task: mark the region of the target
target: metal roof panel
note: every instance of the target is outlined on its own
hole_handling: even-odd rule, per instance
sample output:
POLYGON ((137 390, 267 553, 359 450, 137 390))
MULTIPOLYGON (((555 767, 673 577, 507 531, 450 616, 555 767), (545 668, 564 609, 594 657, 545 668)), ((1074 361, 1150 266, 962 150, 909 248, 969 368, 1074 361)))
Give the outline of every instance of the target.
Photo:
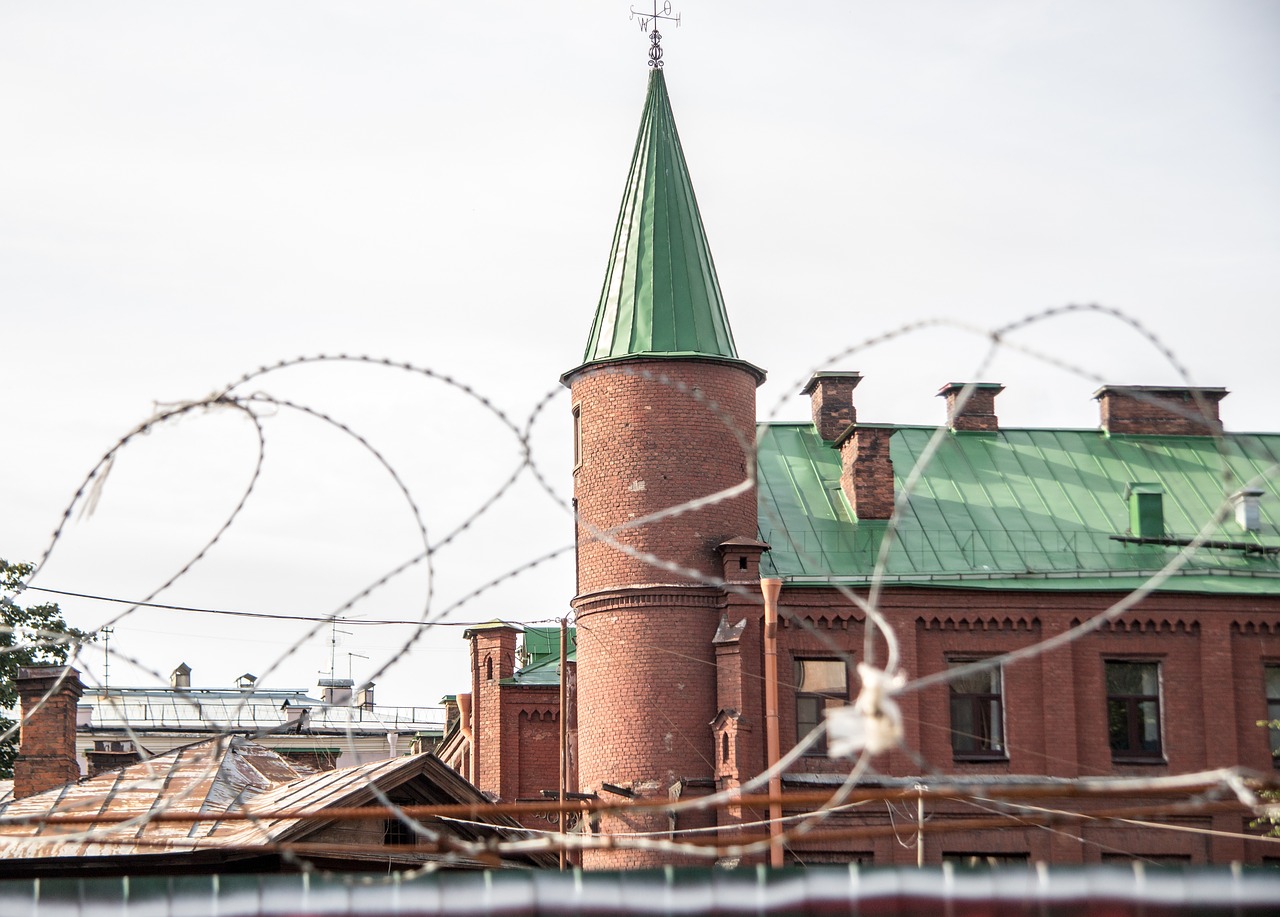
MULTIPOLYGON (((1280 434, 1228 434, 1224 438, 1177 436, 1114 437, 1098 430, 1008 429, 993 433, 969 434, 923 427, 897 427, 890 444, 898 493, 936 435, 939 439, 906 504, 882 573, 888 581, 973 588, 1120 589, 1160 568, 1182 548, 1177 544, 1126 543, 1129 521, 1125 489, 1136 482, 1156 483, 1164 494, 1165 532, 1170 541, 1192 539, 1205 525, 1217 547, 1203 547, 1163 589, 1280 595, 1280 557, 1262 550, 1280 547, 1275 482, 1265 478, 1280 462, 1280 434), (1261 530, 1244 533, 1229 519, 1209 524, 1218 508, 1236 489, 1262 482, 1261 530)), ((760 425, 759 452, 760 539, 774 546, 764 560, 765 572, 801 583, 870 581, 888 524, 853 519, 839 486, 840 454, 822 441, 811 424, 771 423, 760 425)))

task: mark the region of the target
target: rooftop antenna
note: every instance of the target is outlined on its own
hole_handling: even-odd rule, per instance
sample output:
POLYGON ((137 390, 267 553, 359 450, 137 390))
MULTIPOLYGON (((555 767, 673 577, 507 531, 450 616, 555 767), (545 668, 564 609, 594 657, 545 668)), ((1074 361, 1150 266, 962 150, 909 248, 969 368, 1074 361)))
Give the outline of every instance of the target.
POLYGON ((365 655, 351 652, 347 651, 348 663, 348 679, 354 681, 353 674, 353 658, 359 658, 367 660, 371 657, 365 655))
POLYGON ((330 639, 331 649, 330 667, 328 674, 330 678, 337 678, 336 665, 336 650, 338 635, 340 633, 351 635, 351 631, 340 630, 337 626, 339 619, 336 617, 331 620, 331 635, 330 639))
POLYGON ((103 686, 104 690, 109 690, 109 668, 110 652, 109 647, 111 636, 114 632, 114 628, 110 626, 103 626, 100 631, 103 636, 104 641, 103 648, 104 653, 103 676, 103 686))
POLYGON ((660 9, 657 0, 653 0, 653 7, 651 12, 637 11, 633 5, 630 9, 630 18, 638 21, 641 31, 648 31, 651 44, 648 54, 649 58, 648 64, 649 68, 663 68, 663 52, 660 44, 662 36, 658 29, 658 20, 673 21, 678 29, 682 15, 678 13, 672 14, 671 0, 664 0, 660 9))

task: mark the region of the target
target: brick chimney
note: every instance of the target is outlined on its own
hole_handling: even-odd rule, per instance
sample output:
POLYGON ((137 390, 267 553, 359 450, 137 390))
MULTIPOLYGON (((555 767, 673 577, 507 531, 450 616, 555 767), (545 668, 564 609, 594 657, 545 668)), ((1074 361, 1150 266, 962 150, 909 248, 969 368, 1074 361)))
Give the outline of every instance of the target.
POLYGON ((840 484, 858 520, 886 520, 892 515, 895 492, 893 465, 890 452, 890 441, 894 431, 892 427, 857 425, 848 429, 834 444, 840 450, 842 470, 840 484))
POLYGON ((83 692, 78 670, 67 666, 20 666, 14 684, 20 698, 23 717, 18 754, 14 762, 14 798, 23 798, 76 781, 81 777, 76 755, 76 729, 78 700, 83 692))
POLYGON ((472 692, 472 722, 473 782, 480 790, 498 798, 515 799, 516 774, 504 771, 502 767, 504 746, 509 750, 516 740, 504 727, 502 716, 502 681, 511 678, 515 670, 515 657, 518 638, 522 628, 498 621, 467 628, 463 635, 471 644, 472 692))
POLYGON ((760 563, 762 554, 770 549, 769 544, 743 536, 727 540, 718 545, 723 567, 723 575, 726 582, 733 583, 741 583, 758 582, 760 577, 760 563))
POLYGON ((829 442, 836 440, 856 419, 856 410, 853 404, 852 393, 863 377, 858 372, 818 372, 811 377, 802 390, 802 394, 810 395, 813 422, 823 440, 829 442))
POLYGON ((947 422, 951 430, 959 432, 995 432, 999 430, 998 419, 994 411, 994 398, 1005 389, 1000 383, 983 382, 969 383, 952 382, 942 387, 937 395, 946 398, 947 422), (961 404, 961 396, 967 385, 969 389, 969 397, 961 404))
POLYGON ((1219 415, 1219 403, 1229 392, 1223 387, 1177 387, 1121 385, 1107 385, 1098 389, 1093 397, 1100 402, 1100 422, 1103 429, 1112 434, 1207 436, 1221 432, 1222 426, 1219 415))

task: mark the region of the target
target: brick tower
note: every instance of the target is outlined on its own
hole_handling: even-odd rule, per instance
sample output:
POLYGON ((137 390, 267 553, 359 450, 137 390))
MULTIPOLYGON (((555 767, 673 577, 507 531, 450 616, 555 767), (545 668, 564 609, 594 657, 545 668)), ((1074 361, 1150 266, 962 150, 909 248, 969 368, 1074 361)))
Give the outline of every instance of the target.
MULTIPOLYGON (((756 494, 744 485, 751 472, 747 454, 754 451, 755 392, 765 373, 738 358, 660 69, 654 69, 615 234, 610 262, 582 364, 561 379, 571 388, 575 443, 574 491, 579 515, 577 622, 580 790, 620 801, 628 794, 647 799, 704 793, 716 769, 711 724, 717 713, 714 636, 727 596, 712 580, 724 574, 718 546, 730 540, 757 537, 756 494), (737 486, 741 493, 671 514, 663 512, 737 486)), ((628 868, 673 862, 671 857, 646 851, 589 851, 583 863, 591 868, 628 868)), ((605 817, 604 832, 669 832, 673 826, 667 815, 605 817)), ((714 824, 713 816, 680 816, 679 829, 714 824)))

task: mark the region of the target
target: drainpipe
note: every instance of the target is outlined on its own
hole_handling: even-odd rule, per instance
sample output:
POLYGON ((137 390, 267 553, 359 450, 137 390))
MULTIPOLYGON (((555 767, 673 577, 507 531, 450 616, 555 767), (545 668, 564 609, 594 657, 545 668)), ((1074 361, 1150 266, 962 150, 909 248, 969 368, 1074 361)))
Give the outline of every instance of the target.
MULTIPOLYGON (((761 587, 764 600, 765 625, 764 632, 765 694, 765 716, 767 751, 767 768, 773 772, 780 758, 777 645, 778 601, 783 581, 775 578, 761 578, 761 587)), ((770 850, 770 865, 775 868, 783 866, 783 849, 779 839, 782 832, 781 775, 774 772, 768 783, 768 791, 771 798, 769 810, 771 845, 770 850)))
POLYGON ((915 788, 918 794, 917 799, 917 868, 923 868, 925 859, 924 846, 925 842, 923 829, 924 823, 924 803, 923 792, 928 788, 923 784, 916 784, 915 788))
POLYGON ((559 803, 558 826, 561 837, 559 847, 559 869, 563 872, 566 868, 566 851, 565 840, 567 816, 565 809, 568 765, 567 746, 567 715, 568 711, 567 686, 567 616, 560 621, 559 650, 560 654, 559 689, 560 710, 559 715, 559 803))
POLYGON ((471 724, 472 704, 472 696, 468 694, 459 694, 457 698, 459 707, 460 722, 459 727, 467 747, 468 769, 467 778, 474 784, 476 779, 477 757, 471 724))

